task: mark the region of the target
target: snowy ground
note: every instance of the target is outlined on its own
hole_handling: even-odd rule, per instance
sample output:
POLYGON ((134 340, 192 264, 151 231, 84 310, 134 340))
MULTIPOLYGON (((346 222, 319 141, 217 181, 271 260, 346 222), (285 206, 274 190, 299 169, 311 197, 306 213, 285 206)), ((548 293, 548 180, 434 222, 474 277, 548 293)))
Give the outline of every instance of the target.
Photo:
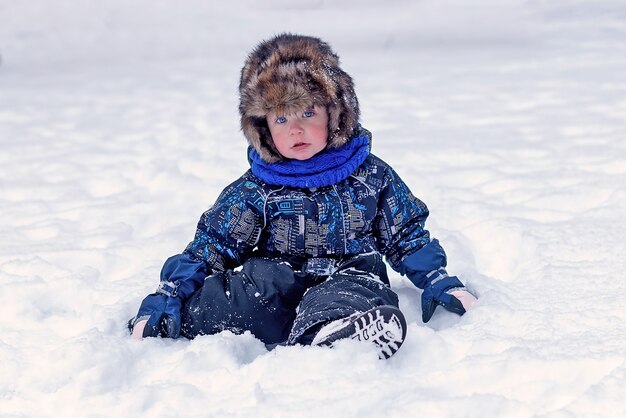
POLYGON ((626 7, 622 1, 382 1, 289 0, 208 2, 39 0, 27 2, 0 0, 0 403, 2 417, 145 416, 305 416, 626 417, 626 301, 626 243, 626 7), (155 288, 164 258, 181 251, 192 237, 198 217, 224 187, 246 169, 245 142, 238 128, 236 84, 244 56, 259 40, 285 30, 321 36, 334 46, 357 85, 365 125, 374 133, 374 152, 393 165, 432 212, 428 227, 449 252, 450 269, 481 296, 474 310, 461 318, 440 310, 426 326, 419 317, 419 292, 397 274, 392 278, 411 326, 403 349, 389 361, 379 361, 369 350, 348 341, 335 350, 293 347, 269 351, 250 335, 221 334, 193 340, 130 340, 124 327, 143 297, 155 288))

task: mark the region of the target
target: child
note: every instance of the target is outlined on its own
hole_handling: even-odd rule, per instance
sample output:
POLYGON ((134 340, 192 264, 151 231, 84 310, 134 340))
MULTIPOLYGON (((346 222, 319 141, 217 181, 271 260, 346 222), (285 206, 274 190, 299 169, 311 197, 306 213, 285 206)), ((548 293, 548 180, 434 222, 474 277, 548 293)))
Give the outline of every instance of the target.
POLYGON ((295 344, 330 346, 339 339, 350 338, 374 344, 381 358, 388 358, 399 349, 406 335, 406 322, 398 306, 398 297, 390 288, 383 255, 394 270, 406 276, 422 290, 422 319, 427 323, 438 304, 455 313, 464 314, 476 300, 456 277, 446 274, 446 255, 436 239, 423 227, 429 212, 425 204, 415 197, 390 166, 370 153, 371 133, 359 125, 359 107, 351 77, 340 68, 338 56, 320 39, 283 33, 258 45, 247 58, 239 79, 241 128, 249 144, 248 159, 252 168, 226 188, 199 220, 195 237, 182 253, 166 260, 157 292, 146 297, 128 326, 135 337, 159 336, 176 338, 182 335, 188 338, 228 330, 239 333, 248 330, 268 345, 295 344))

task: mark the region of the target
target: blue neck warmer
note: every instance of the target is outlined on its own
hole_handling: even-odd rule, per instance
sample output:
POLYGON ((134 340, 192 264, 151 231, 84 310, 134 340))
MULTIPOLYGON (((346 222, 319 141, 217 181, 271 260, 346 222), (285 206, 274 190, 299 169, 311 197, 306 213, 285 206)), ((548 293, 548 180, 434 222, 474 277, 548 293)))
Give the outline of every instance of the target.
POLYGON ((251 146, 248 150, 248 157, 252 172, 258 177, 269 184, 300 188, 306 188, 321 187, 333 184, 345 179, 355 171, 365 160, 370 152, 370 143, 369 136, 362 130, 360 136, 354 137, 345 145, 339 148, 326 149, 306 160, 301 161, 292 159, 273 163, 268 163, 262 160, 259 154, 251 146))

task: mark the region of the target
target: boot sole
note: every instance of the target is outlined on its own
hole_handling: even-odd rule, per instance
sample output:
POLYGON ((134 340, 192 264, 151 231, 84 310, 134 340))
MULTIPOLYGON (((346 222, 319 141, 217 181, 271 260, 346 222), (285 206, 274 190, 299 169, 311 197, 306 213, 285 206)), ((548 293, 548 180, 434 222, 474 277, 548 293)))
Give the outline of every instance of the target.
POLYGON ((332 346, 334 342, 347 338, 359 341, 371 343, 376 346, 380 359, 388 359, 397 352, 403 343, 406 336, 407 325, 404 316, 400 310, 392 306, 382 306, 374 308, 362 313, 354 318, 344 327, 330 334, 321 341, 315 344, 321 346, 332 346))

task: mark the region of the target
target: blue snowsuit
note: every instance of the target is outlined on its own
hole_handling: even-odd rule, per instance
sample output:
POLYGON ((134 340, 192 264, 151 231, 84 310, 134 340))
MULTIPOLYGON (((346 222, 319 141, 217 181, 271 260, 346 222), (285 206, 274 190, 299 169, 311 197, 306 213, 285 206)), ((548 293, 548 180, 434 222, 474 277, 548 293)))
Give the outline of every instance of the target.
POLYGON ((224 190, 213 206, 201 216, 194 239, 182 253, 167 259, 161 274, 162 282, 176 283, 178 295, 183 301, 181 334, 189 338, 204 334, 213 334, 227 329, 236 332, 251 331, 256 337, 269 344, 284 342, 308 344, 324 323, 381 305, 398 305, 397 295, 390 289, 383 255, 393 269, 408 276, 421 289, 427 282, 427 274, 445 266, 447 257, 437 240, 432 240, 424 225, 429 212, 426 205, 414 196, 390 166, 370 153, 363 163, 348 177, 334 184, 317 188, 295 188, 267 184, 249 170, 224 190))

